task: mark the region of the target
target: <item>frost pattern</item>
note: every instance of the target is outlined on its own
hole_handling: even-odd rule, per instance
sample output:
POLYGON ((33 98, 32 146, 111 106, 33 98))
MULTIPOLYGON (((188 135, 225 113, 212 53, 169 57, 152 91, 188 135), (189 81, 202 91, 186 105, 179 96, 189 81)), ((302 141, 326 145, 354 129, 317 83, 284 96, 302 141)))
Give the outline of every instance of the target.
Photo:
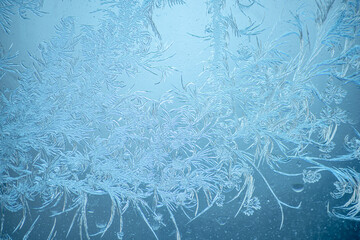
POLYGON ((321 174, 318 172, 310 170, 303 170, 303 179, 304 183, 314 183, 319 181, 321 177, 321 174))
MULTIPOLYGON (((257 1, 249 1, 248 6, 238 1, 206 0, 210 20, 202 37, 212 50, 203 73, 198 82, 181 81, 182 88, 165 92, 159 99, 150 99, 145 92, 131 90, 131 83, 123 81, 123 75, 136 76, 142 69, 164 78, 172 68, 165 66, 166 48, 161 43, 162 38, 152 18, 154 12, 166 6, 175 8, 183 0, 104 0, 99 10, 103 16, 98 26, 79 26, 74 17, 64 17, 56 27, 56 33, 51 40, 39 43, 39 54, 29 54, 34 63, 18 71, 11 51, 2 51, 0 57, 1 79, 8 71, 19 76, 17 89, 1 92, 0 129, 1 236, 10 236, 2 231, 10 213, 22 211, 22 217, 12 233, 21 230, 34 212, 39 214, 25 234, 24 239, 29 237, 38 220, 46 216, 41 211, 51 210, 52 227, 49 231, 48 239, 54 239, 59 230, 55 219, 60 215, 70 218, 66 237, 77 228, 81 239, 107 235, 116 217, 120 219, 116 238, 126 238, 123 229, 124 213, 132 207, 158 240, 156 232, 160 227, 169 227, 163 221, 165 217, 174 225, 177 240, 181 235, 176 217, 182 213, 192 222, 214 207, 220 208, 229 202, 237 200, 239 207, 235 217, 241 212, 248 216, 261 209, 259 198, 254 196, 256 181, 266 186, 279 207, 281 215, 280 229, 284 223, 284 207, 299 209, 301 203, 292 205, 282 201, 268 182, 263 170, 269 167, 276 174, 303 178, 304 183, 316 183, 326 171, 334 176, 336 190, 330 194, 337 199, 351 195, 344 205, 333 208, 330 212, 338 218, 360 221, 360 174, 348 166, 334 167, 333 162, 341 164, 359 159, 359 132, 355 130, 356 138, 345 137, 345 148, 349 154, 336 155, 334 138, 339 128, 352 124, 340 103, 346 100, 346 92, 340 87, 346 84, 359 85, 359 47, 355 41, 360 32, 359 1, 316 1, 317 10, 310 23, 298 12, 287 23, 292 30, 263 42, 257 37, 264 33, 261 24, 251 20, 248 25, 240 25, 237 18, 255 5, 263 6, 257 1), (91 207, 96 196, 109 199, 109 219, 98 219, 95 229, 88 226, 97 210, 91 207), (286 173, 281 167, 293 161, 305 162, 310 169, 300 169, 300 173, 286 173), (229 46, 231 41, 240 37, 251 38, 248 46, 241 45, 234 51, 229 46), (295 39, 299 45, 296 53, 287 52, 282 43, 295 39), (307 24, 316 25, 316 34, 309 34, 307 24), (41 201, 37 209, 30 209, 29 203, 41 201), (315 99, 323 106, 320 111, 313 107, 315 99), (320 87, 325 80, 325 91, 320 87)), ((0 20, 3 30, 8 31, 13 7, 18 6, 22 18, 28 10, 40 15, 41 1, 5 1, 0 1, 2 14, 0 20)))
POLYGON ((259 199, 256 197, 253 198, 247 201, 248 202, 244 205, 245 209, 244 211, 243 211, 245 215, 249 216, 253 215, 255 209, 256 210, 260 210, 261 208, 259 199))
POLYGON ((7 33, 11 32, 10 31, 10 28, 12 15, 16 14, 15 13, 16 9, 21 17, 21 18, 26 19, 28 18, 28 13, 31 12, 36 15, 40 16, 46 13, 42 11, 41 10, 41 9, 43 5, 43 0, 0 0, 0 22, 1 30, 7 33))
POLYGON ((346 182, 340 182, 338 181, 334 183, 334 185, 336 189, 337 190, 331 193, 332 197, 337 199, 342 198, 347 192, 347 194, 351 194, 353 191, 352 187, 346 182))
POLYGON ((12 61, 17 57, 17 53, 12 53, 12 49, 11 51, 12 46, 11 45, 9 49, 4 49, 0 42, 0 71, 1 69, 0 76, 0 81, 2 80, 6 73, 18 73, 17 68, 18 65, 12 61))

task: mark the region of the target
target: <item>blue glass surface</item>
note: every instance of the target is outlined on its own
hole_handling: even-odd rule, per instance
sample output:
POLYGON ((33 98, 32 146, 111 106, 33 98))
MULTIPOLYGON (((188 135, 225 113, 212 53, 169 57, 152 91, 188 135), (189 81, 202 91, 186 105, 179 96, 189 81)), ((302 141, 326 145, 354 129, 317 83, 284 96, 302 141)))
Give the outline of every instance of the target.
POLYGON ((292 239, 360 239, 360 94, 360 0, 354 0, 127 0, 0 0, 0 208, 1 220, 0 239, 292 239))

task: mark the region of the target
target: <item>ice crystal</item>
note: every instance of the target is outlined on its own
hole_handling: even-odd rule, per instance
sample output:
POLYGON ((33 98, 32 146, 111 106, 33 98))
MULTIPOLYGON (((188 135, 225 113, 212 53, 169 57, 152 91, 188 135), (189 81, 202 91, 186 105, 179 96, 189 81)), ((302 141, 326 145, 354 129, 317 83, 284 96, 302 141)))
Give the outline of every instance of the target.
POLYGON ((310 170, 304 170, 303 173, 303 179, 304 183, 314 183, 319 181, 321 177, 321 174, 318 172, 310 170))
POLYGON ((247 201, 248 202, 244 205, 245 209, 244 211, 243 211, 245 215, 249 216, 253 215, 255 209, 256 210, 260 210, 261 208, 259 199, 256 197, 253 198, 247 201))

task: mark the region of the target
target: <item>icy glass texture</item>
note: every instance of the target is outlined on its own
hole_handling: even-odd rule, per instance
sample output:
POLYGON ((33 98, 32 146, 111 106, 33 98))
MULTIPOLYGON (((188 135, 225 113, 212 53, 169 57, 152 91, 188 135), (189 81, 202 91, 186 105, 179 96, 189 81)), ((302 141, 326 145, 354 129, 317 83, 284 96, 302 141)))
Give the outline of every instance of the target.
MULTIPOLYGON (((289 202, 282 199, 271 180, 278 178, 295 178, 305 184, 320 184, 324 176, 331 180, 327 185, 330 190, 327 210, 329 215, 351 221, 360 221, 360 136, 358 129, 357 108, 343 109, 350 93, 358 95, 360 82, 360 1, 320 0, 308 1, 303 5, 296 5, 271 26, 257 19, 252 9, 266 9, 265 1, 206 0, 206 23, 203 32, 187 34, 197 41, 201 40, 208 57, 193 67, 203 66, 201 74, 190 79, 171 77, 182 71, 173 66, 172 46, 166 42, 154 19, 157 13, 169 11, 188 3, 184 0, 95 0, 88 2, 97 6, 90 12, 97 23, 81 24, 76 16, 63 16, 55 26, 52 36, 38 43, 38 49, 24 53, 17 50, 16 39, 12 39, 12 20, 18 12, 21 21, 42 17, 52 12, 42 10, 43 1, 0 0, 0 18, 1 34, 15 43, 1 39, 0 64, 0 171, 1 239, 34 239, 41 221, 50 221, 45 238, 50 239, 72 238, 75 231, 81 239, 97 239, 101 237, 112 239, 132 239, 125 227, 129 210, 136 212, 135 216, 147 226, 154 239, 181 239, 185 226, 202 218, 213 209, 220 209, 236 202, 236 208, 232 216, 244 215, 249 218, 267 208, 267 202, 254 186, 263 185, 279 208, 279 229, 286 225, 285 208, 301 209, 301 202, 289 202), (158 80, 154 85, 166 86, 152 95, 144 72, 158 80), (173 228, 175 233, 165 237, 157 233, 164 228, 173 228), (66 227, 56 223, 65 218, 66 227), (104 210, 109 214, 93 215, 104 210), (18 60, 26 54, 26 61, 18 60), (15 81, 11 88, 8 81, 15 81)), ((72 1, 62 1, 64 6, 72 1)))

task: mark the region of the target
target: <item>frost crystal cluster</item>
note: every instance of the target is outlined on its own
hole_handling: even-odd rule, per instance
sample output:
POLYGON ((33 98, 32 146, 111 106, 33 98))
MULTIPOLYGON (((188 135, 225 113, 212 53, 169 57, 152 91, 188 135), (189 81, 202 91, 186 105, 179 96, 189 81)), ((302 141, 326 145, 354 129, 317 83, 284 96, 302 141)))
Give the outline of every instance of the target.
MULTIPOLYGON (((305 184, 323 184, 321 178, 326 176, 330 179, 328 212, 331 216, 360 222, 360 134, 356 125, 360 121, 349 116, 349 109, 342 109, 350 88, 358 94, 360 79, 360 0, 312 0, 290 12, 270 29, 261 21, 254 20, 251 14, 252 7, 266 9, 265 1, 249 0, 206 0, 207 23, 201 32, 190 34, 196 40, 202 40, 209 57, 203 61, 204 71, 191 79, 172 79, 172 73, 179 71, 168 62, 173 58, 155 21, 155 13, 177 8, 193 0, 98 0, 99 7, 90 13, 99 16, 97 24, 79 24, 76 17, 64 16, 56 26, 52 37, 40 43, 37 52, 28 51, 27 62, 19 61, 15 45, 0 44, 0 173, 1 239, 10 239, 15 236, 34 239, 41 220, 51 222, 47 231, 47 239, 61 239, 77 231, 81 239, 97 239, 101 236, 122 239, 131 239, 124 228, 127 211, 135 211, 137 217, 147 225, 155 239, 159 239, 157 231, 162 228, 174 228, 173 239, 181 239, 183 226, 204 217, 211 208, 222 208, 229 204, 237 203, 233 216, 261 214, 267 203, 254 188, 259 185, 264 185, 278 206, 280 229, 286 224, 285 208, 301 209, 300 202, 283 201, 268 179, 287 177, 299 178, 305 184), (153 98, 149 93, 153 89, 135 90, 133 82, 147 81, 139 77, 142 71, 157 77, 160 85, 170 81, 173 87, 153 98), (16 76, 16 87, 5 87, 10 76, 16 76), (93 215, 105 211, 103 222, 93 215), (65 227, 57 224, 58 219, 67 219, 65 227)), ((19 14, 21 18, 41 18, 50 13, 42 11, 43 1, 0 0, 0 36, 11 35, 13 19, 19 14)))

